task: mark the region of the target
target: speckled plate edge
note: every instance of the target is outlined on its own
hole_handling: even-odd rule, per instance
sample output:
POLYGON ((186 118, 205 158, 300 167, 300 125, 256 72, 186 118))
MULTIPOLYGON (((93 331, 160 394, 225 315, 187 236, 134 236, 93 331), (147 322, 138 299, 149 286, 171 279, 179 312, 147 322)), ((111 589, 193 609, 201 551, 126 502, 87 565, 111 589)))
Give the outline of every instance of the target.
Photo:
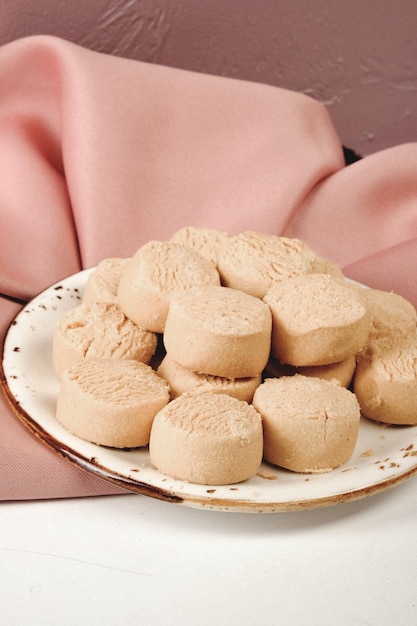
POLYGON ((251 480, 235 485, 217 486, 195 485, 167 477, 151 466, 147 449, 135 450, 113 450, 83 441, 65 430, 55 419, 55 402, 59 385, 52 368, 51 348, 53 328, 60 317, 69 309, 81 302, 83 290, 90 270, 84 270, 53 285, 24 306, 9 327, 4 344, 0 376, 1 386, 15 414, 38 439, 64 457, 89 472, 136 493, 187 506, 227 511, 254 512, 281 512, 316 508, 340 504, 373 495, 399 484, 417 473, 417 427, 389 427, 362 419, 357 445, 349 462, 327 474, 307 475, 291 473, 264 463, 257 474, 251 480))

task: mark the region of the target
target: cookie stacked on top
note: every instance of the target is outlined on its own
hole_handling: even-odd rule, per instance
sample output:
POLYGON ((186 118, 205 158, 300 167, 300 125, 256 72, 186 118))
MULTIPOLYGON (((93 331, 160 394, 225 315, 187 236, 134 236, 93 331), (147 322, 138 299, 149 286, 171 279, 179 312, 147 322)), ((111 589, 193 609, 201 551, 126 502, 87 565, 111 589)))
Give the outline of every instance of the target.
POLYGON ((300 240, 261 234, 250 231, 233 236, 212 229, 189 227, 177 231, 170 241, 152 241, 141 247, 131 259, 105 259, 89 276, 82 305, 66 314, 55 329, 53 352, 56 371, 61 380, 56 417, 70 432, 95 443, 123 448, 149 445, 150 460, 160 471, 181 480, 205 484, 228 484, 247 480, 257 472, 262 460, 298 472, 325 472, 348 461, 356 445, 361 415, 381 422, 417 424, 412 408, 417 398, 417 364, 416 311, 411 304, 396 294, 363 288, 348 281, 333 263, 319 257, 300 240))

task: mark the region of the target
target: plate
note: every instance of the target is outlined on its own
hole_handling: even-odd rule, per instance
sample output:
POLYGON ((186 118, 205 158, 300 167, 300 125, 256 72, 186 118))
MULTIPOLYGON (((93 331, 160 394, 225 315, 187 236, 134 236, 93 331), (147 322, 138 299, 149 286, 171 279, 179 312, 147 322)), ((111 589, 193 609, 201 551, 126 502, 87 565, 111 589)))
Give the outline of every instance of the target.
POLYGON ((362 418, 357 444, 350 460, 342 466, 326 474, 297 474, 263 463, 257 475, 243 483, 224 486, 204 486, 173 479, 161 473, 150 464, 148 449, 122 450, 110 449, 86 442, 66 431, 55 418, 56 401, 59 384, 52 367, 52 336, 55 325, 64 313, 81 302, 83 290, 91 269, 73 275, 42 292, 21 310, 10 326, 4 343, 1 381, 5 393, 18 417, 43 442, 87 471, 137 493, 192 507, 245 512, 274 512, 307 509, 339 504, 368 496, 399 484, 417 472, 417 426, 405 427, 382 425, 362 418))

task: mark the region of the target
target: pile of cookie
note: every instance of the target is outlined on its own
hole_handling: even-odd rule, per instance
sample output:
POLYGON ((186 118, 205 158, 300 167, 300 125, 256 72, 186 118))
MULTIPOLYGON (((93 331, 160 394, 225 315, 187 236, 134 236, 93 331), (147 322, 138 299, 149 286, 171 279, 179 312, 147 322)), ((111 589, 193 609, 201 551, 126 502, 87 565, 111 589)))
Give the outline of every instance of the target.
POLYGON ((326 472, 347 462, 356 446, 361 416, 381 422, 408 425, 417 423, 417 358, 416 309, 398 294, 363 287, 345 279, 339 267, 319 257, 300 240, 247 231, 233 236, 212 229, 189 226, 180 230, 168 241, 149 241, 129 259, 105 258, 89 275, 81 304, 66 313, 54 329, 53 364, 61 383, 57 401, 57 419, 76 436, 101 445, 120 448, 149 447, 150 460, 158 470, 180 480, 211 485, 230 484, 246 480, 257 473, 262 460, 295 472, 326 472))

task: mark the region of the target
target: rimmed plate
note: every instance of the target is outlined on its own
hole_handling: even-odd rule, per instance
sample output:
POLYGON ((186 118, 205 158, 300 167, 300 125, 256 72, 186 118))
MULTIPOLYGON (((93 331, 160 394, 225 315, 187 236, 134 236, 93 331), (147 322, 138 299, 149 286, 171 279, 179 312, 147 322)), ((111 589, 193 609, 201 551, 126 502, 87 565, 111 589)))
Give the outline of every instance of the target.
POLYGON ((168 501, 193 507, 246 512, 274 512, 316 508, 343 503, 368 496, 399 484, 417 472, 417 427, 389 427, 362 419, 357 444, 349 462, 329 473, 314 475, 295 474, 264 463, 255 477, 243 483, 225 486, 205 486, 186 483, 164 475, 151 466, 147 449, 125 450, 110 449, 86 442, 67 432, 54 417, 59 383, 52 368, 52 335, 55 324, 66 311, 80 303, 87 278, 91 270, 86 270, 67 278, 45 290, 22 309, 9 328, 4 345, 1 378, 2 386, 16 414, 36 436, 59 453, 88 471, 135 492, 168 501))

